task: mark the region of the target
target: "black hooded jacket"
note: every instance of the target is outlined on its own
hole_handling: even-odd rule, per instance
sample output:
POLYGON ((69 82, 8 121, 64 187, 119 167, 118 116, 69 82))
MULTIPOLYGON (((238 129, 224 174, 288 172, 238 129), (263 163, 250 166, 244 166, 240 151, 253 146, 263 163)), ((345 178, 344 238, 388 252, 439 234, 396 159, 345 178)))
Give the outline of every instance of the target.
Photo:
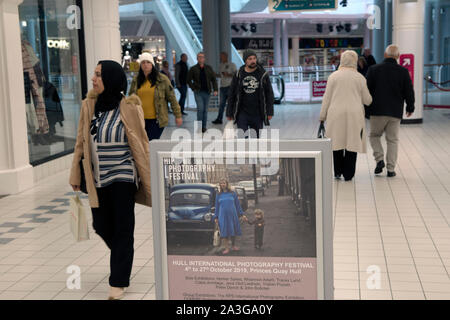
MULTIPOLYGON (((272 86, 270 80, 269 75, 262 66, 258 64, 257 71, 260 77, 259 82, 260 85, 259 108, 261 119, 267 127, 270 124, 268 117, 274 115, 274 96, 272 86)), ((229 91, 228 106, 227 104, 226 116, 233 119, 236 122, 239 113, 242 109, 242 96, 245 94, 243 88, 243 78, 242 74, 245 68, 244 64, 233 77, 229 91)))

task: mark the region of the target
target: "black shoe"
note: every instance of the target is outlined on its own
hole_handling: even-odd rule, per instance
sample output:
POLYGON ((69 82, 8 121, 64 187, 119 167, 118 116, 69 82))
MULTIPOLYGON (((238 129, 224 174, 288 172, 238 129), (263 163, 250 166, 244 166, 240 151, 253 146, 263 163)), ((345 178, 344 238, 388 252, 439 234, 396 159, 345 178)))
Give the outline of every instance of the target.
POLYGON ((378 162, 374 172, 376 174, 380 174, 383 170, 383 169, 385 166, 385 164, 383 160, 382 160, 378 162))
POLYGON ((202 133, 204 133, 208 130, 206 128, 202 128, 202 133))
POLYGON ((211 122, 214 124, 223 124, 222 120, 217 119, 211 122))
POLYGON ((183 115, 187 115, 189 114, 183 111, 182 114, 183 115))
POLYGON ((395 177, 396 176, 396 172, 394 171, 388 171, 387 176, 388 177, 395 177))
POLYGON ((341 174, 335 174, 335 179, 340 179, 341 178, 341 174))

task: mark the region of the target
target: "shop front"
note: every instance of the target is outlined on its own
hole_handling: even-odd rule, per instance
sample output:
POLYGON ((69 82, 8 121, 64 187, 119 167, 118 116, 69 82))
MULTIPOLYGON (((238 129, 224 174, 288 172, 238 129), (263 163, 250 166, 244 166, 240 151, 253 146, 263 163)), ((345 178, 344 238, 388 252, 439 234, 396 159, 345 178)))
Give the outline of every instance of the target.
MULTIPOLYGON (((351 38, 299 38, 299 49, 297 53, 293 52, 292 39, 289 39, 289 52, 290 56, 297 54, 299 57, 299 63, 303 66, 324 66, 332 64, 333 58, 338 56, 341 49, 351 49, 356 50, 358 54, 361 54, 361 49, 365 40, 361 37, 353 37, 351 38)), ((264 66, 273 66, 274 62, 274 53, 273 38, 233 38, 232 41, 239 53, 242 54, 244 50, 249 48, 254 50, 257 52, 259 60, 264 66)))
POLYGON ((81 7, 81 1, 73 0, 25 0, 18 6, 19 14, 20 32, 25 96, 26 116, 30 164, 34 166, 41 164, 73 152, 76 138, 78 122, 83 94, 87 91, 84 56, 84 48, 83 31, 78 23, 71 21, 71 9, 76 14, 81 7))

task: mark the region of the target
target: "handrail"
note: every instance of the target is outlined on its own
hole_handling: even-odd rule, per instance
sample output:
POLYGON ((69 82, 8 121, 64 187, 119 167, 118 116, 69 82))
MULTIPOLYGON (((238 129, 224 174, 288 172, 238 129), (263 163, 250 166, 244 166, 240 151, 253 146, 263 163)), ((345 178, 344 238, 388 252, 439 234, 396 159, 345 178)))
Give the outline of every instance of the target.
POLYGON ((450 63, 441 63, 437 64, 424 64, 424 67, 428 67, 439 66, 445 66, 450 65, 450 63))

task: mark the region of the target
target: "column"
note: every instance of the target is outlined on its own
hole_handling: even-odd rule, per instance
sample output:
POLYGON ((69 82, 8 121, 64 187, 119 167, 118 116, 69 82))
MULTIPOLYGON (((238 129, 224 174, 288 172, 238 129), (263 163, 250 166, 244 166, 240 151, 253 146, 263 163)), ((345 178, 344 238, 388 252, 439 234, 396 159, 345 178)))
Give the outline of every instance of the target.
POLYGON ((165 36, 165 42, 166 60, 168 61, 169 65, 169 69, 170 71, 174 70, 173 55, 173 49, 171 45, 170 41, 167 36, 166 38, 165 36))
POLYGON ((231 42, 231 35, 230 12, 230 4, 229 0, 219 0, 219 10, 218 14, 219 18, 219 42, 220 52, 226 52, 228 55, 230 61, 232 61, 231 42))
POLYGON ((288 66, 289 64, 289 46, 288 27, 287 21, 288 20, 284 19, 282 21, 281 27, 282 26, 282 52, 282 62, 283 66, 288 66))
POLYGON ((293 37, 292 40, 292 57, 291 62, 292 60, 292 66, 298 66, 299 64, 299 41, 300 41, 299 37, 293 37))
POLYGON ((433 30, 433 62, 434 64, 443 63, 441 60, 440 56, 441 50, 441 37, 440 33, 441 27, 441 17, 440 10, 441 12, 441 7, 439 2, 433 4, 434 13, 433 30))
POLYGON ((430 2, 426 2, 425 14, 424 31, 424 64, 431 64, 430 58, 431 58, 430 52, 431 48, 430 43, 431 45, 431 38, 430 40, 432 28, 432 5, 430 2))
POLYGON ((376 30, 376 28, 372 30, 372 53, 377 63, 381 62, 384 58, 385 45, 385 41, 384 39, 385 33, 384 29, 385 25, 384 20, 385 22, 385 0, 374 0, 373 3, 380 8, 380 28, 376 30))
POLYGON ((384 48, 385 48, 391 44, 392 44, 392 0, 385 0, 385 11, 384 18, 385 16, 384 23, 384 48))
MULTIPOLYGON (((87 74, 89 80, 99 60, 113 60, 121 63, 122 51, 120 37, 119 14, 119 0, 83 0, 83 11, 86 53, 87 74)), ((91 81, 88 81, 89 86, 91 87, 91 81)))
POLYGON ((206 59, 206 63, 212 67, 216 73, 219 69, 219 53, 220 49, 219 44, 219 28, 217 28, 218 17, 219 15, 218 10, 219 6, 217 1, 206 0, 202 0, 202 10, 203 50, 205 54, 206 59))
POLYGON ((273 22, 274 35, 273 38, 274 58, 274 66, 281 66, 282 63, 281 58, 281 21, 278 19, 274 19, 273 22))
POLYGON ((33 186, 33 169, 29 162, 28 139, 25 106, 23 71, 18 6, 22 3, 22 0, 0 0, 0 29, 2 33, 0 37, 0 81, 1 85, 0 98, 0 195, 13 194, 23 191, 33 186), (7 29, 7 33, 2 31, 7 29))
POLYGON ((403 2, 400 0, 394 0, 393 11, 393 43, 399 46, 401 54, 414 54, 414 80, 415 102, 415 112, 411 118, 404 117, 404 123, 421 123, 423 119, 423 79, 424 67, 424 31, 425 9, 425 0, 419 0, 416 2, 403 2))

